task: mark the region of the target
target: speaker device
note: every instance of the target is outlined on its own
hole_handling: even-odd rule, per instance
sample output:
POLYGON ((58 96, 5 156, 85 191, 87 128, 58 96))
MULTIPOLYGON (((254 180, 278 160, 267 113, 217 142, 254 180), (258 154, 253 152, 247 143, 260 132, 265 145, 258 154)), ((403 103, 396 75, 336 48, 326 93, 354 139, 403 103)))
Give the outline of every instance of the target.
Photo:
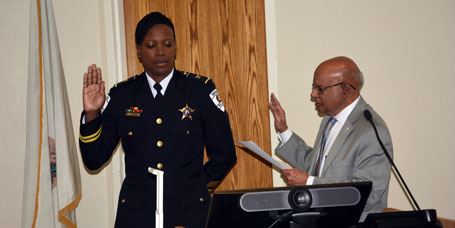
POLYGON ((299 211, 304 211, 310 208, 330 207, 345 206, 349 206, 358 204, 361 198, 361 194, 357 188, 349 186, 344 187, 320 188, 313 189, 299 188, 297 187, 289 190, 271 191, 266 191, 250 192, 243 194, 240 198, 240 207, 247 212, 269 211, 276 210, 286 210, 291 209, 299 211))

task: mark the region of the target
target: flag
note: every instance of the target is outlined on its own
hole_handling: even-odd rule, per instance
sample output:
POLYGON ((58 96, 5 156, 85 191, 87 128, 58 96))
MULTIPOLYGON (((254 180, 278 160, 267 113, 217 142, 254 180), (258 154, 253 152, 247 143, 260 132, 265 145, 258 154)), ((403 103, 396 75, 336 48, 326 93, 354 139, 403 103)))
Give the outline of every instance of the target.
POLYGON ((51 0, 31 0, 30 17, 29 50, 27 97, 27 121, 23 200, 22 219, 22 227, 46 228, 77 227, 75 210, 81 198, 81 186, 76 144, 72 125, 69 105, 59 47, 58 39, 51 0))

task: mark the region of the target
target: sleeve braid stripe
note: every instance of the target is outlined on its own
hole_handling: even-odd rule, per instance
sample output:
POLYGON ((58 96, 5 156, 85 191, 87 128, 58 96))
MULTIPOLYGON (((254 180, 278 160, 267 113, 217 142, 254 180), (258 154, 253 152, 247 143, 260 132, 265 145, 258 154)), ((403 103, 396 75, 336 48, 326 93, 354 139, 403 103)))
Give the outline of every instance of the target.
POLYGON ((84 136, 80 135, 80 138, 79 136, 80 141, 84 143, 88 143, 92 142, 96 140, 100 137, 102 131, 102 127, 100 127, 96 133, 95 131, 95 133, 88 136, 84 136))

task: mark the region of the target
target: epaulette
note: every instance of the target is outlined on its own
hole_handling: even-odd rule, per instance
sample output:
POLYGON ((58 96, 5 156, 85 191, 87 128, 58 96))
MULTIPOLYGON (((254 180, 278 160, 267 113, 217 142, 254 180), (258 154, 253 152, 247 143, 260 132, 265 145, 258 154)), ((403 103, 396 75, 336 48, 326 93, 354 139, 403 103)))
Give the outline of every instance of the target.
POLYGON ((206 84, 210 82, 211 78, 203 76, 188 72, 182 72, 183 75, 188 78, 194 79, 203 83, 204 84, 206 84))
POLYGON ((116 83, 113 87, 114 88, 118 87, 129 82, 131 82, 139 76, 137 75, 133 76, 132 76, 120 82, 116 83))

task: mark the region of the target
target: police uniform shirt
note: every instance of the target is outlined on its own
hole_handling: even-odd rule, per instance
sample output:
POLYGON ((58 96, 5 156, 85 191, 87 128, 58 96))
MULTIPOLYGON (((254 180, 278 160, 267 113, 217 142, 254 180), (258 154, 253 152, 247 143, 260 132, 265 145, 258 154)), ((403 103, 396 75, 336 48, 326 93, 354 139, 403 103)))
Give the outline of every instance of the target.
POLYGON ((121 141, 125 156, 125 177, 120 194, 116 220, 116 227, 154 227, 156 177, 148 172, 148 167, 156 168, 164 171, 164 210, 165 228, 180 225, 191 227, 203 227, 207 213, 210 200, 206 185, 212 181, 218 181, 225 176, 236 160, 234 144, 227 114, 219 97, 214 83, 208 78, 190 73, 174 70, 167 86, 164 97, 159 102, 155 100, 145 72, 116 85, 109 92, 109 102, 100 116, 92 121, 80 125, 80 138, 79 142, 82 158, 86 167, 92 170, 100 169, 110 159, 117 144, 121 141), (209 160, 204 165, 203 161, 205 146, 209 160))

